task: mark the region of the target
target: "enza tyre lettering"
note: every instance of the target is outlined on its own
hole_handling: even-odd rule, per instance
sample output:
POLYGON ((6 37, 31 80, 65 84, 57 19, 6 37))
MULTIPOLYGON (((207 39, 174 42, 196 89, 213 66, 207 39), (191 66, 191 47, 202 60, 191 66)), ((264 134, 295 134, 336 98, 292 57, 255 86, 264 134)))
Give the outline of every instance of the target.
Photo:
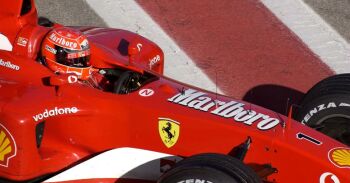
POLYGON ((301 122, 304 124, 308 122, 311 118, 313 116, 321 111, 325 110, 326 109, 342 107, 350 107, 350 104, 346 103, 342 103, 330 102, 329 103, 321 104, 311 109, 303 118, 301 122))
POLYGON ((224 118, 231 119, 236 122, 239 122, 244 124, 250 126, 255 123, 257 123, 257 128, 260 130, 269 130, 277 126, 280 122, 280 120, 275 118, 271 118, 270 116, 263 114, 257 112, 252 110, 247 110, 244 108, 245 104, 236 101, 222 102, 224 101, 215 100, 205 95, 205 93, 197 91, 193 89, 188 89, 183 92, 179 93, 172 97, 168 99, 168 101, 174 103, 198 110, 204 111, 224 118))
POLYGON ((47 118, 50 117, 61 115, 68 114, 74 114, 78 112, 79 111, 77 107, 72 107, 60 108, 56 107, 53 109, 45 109, 44 112, 38 114, 33 116, 34 121, 36 121, 37 122, 47 118))

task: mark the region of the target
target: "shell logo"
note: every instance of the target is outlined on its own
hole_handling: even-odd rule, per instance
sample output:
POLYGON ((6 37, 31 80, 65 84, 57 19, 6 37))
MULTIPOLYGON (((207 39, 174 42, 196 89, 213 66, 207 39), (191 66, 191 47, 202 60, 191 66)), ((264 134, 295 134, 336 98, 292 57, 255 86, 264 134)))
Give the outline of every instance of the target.
POLYGON ((340 168, 350 168, 350 148, 342 147, 337 147, 339 148, 335 148, 331 150, 330 150, 328 155, 331 162, 336 166, 340 168))
POLYGON ((16 156, 16 152, 17 150, 15 142, 13 137, 10 133, 4 126, 0 124, 0 166, 8 167, 9 161, 9 160, 15 156, 16 156))

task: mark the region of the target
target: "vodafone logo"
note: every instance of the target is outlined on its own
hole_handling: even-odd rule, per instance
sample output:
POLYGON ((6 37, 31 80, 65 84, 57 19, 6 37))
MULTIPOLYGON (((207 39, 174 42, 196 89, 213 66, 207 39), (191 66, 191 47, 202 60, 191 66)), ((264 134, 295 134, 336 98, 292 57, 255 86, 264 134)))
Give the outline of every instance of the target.
POLYGON ((70 83, 70 84, 78 82, 78 77, 73 75, 69 76, 68 77, 68 83, 70 83))
POLYGON ((78 112, 78 111, 77 107, 73 107, 61 108, 56 107, 53 109, 45 109, 43 113, 39 113, 39 114, 33 116, 34 121, 36 121, 37 122, 46 118, 60 115, 69 114, 74 114, 78 112))
POLYGON ((153 95, 154 94, 154 90, 150 89, 143 89, 139 91, 139 95, 143 97, 148 97, 153 95))
POLYGON ((340 181, 337 176, 332 173, 328 172, 324 172, 326 173, 323 173, 320 177, 319 183, 329 183, 327 182, 331 183, 329 182, 332 181, 332 183, 340 183, 340 181), (326 181, 327 180, 329 181, 326 181))

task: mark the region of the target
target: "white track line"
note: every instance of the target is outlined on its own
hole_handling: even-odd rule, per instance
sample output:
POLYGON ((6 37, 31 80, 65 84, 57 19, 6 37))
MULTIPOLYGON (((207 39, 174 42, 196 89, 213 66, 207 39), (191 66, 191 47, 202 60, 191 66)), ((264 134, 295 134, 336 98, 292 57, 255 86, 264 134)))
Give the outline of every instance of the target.
POLYGON ((307 5, 301 0, 261 0, 262 3, 269 9, 305 43, 313 52, 319 56, 324 63, 325 63, 333 70, 337 73, 350 73, 350 44, 348 43, 329 25, 314 11, 307 5))
POLYGON ((123 148, 119 148, 104 152, 73 167, 45 181, 46 182, 58 182, 71 181, 71 182, 79 180, 94 179, 97 183, 97 179, 109 178, 112 179, 120 178, 129 179, 133 179, 150 180, 154 181, 158 179, 161 174, 161 169, 167 166, 160 167, 161 163, 160 164, 161 159, 165 159, 174 162, 179 162, 182 158, 167 154, 156 152, 141 149, 129 148, 125 147, 123 148))
POLYGON ((165 56, 165 75, 169 77, 207 90, 214 91, 218 90, 219 93, 223 93, 218 88, 217 90, 215 83, 210 80, 207 75, 200 70, 190 58, 162 29, 134 0, 120 0, 116 1, 110 0, 86 0, 90 7, 106 22, 109 27, 128 30, 139 34, 155 42, 163 49, 165 56))

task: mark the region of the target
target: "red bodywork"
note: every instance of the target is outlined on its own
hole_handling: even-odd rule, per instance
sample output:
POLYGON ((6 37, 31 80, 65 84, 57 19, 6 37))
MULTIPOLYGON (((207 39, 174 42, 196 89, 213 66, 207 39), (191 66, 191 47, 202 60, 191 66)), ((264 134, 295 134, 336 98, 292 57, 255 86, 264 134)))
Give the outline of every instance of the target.
MULTIPOLYGON (((163 70, 163 54, 160 48, 150 41, 136 34, 127 31, 108 28, 76 27, 88 36, 91 45, 92 65, 96 68, 120 68, 153 75, 155 79, 145 84, 138 90, 124 95, 106 92, 77 83, 52 86, 47 81, 56 77, 48 68, 36 61, 39 53, 41 41, 50 28, 38 26, 35 5, 31 0, 32 10, 21 16, 22 1, 18 0, 7 1, 0 0, 1 5, 0 20, 1 25, 0 32, 7 37, 13 47, 12 51, 0 50, 0 128, 11 145, 1 144, 12 149, 0 147, 0 178, 19 181, 36 179, 40 177, 50 177, 60 172, 68 170, 81 163, 114 149, 129 148, 163 153, 182 158, 201 153, 212 153, 231 154, 249 137, 253 140, 243 162, 258 172, 267 164, 277 170, 265 178, 266 182, 294 183, 299 182, 350 182, 349 166, 338 167, 330 157, 335 148, 347 149, 345 145, 272 111, 247 103, 191 87, 162 76, 163 70), (163 117, 179 123, 178 140, 168 148, 162 140, 159 124, 163 117), (153 68, 151 60, 158 55, 161 58, 153 68), (155 92, 152 96, 149 91, 155 92)), ((85 182, 107 182, 124 179, 123 177, 85 178, 85 182)), ((142 179, 137 176, 129 182, 142 179)))

